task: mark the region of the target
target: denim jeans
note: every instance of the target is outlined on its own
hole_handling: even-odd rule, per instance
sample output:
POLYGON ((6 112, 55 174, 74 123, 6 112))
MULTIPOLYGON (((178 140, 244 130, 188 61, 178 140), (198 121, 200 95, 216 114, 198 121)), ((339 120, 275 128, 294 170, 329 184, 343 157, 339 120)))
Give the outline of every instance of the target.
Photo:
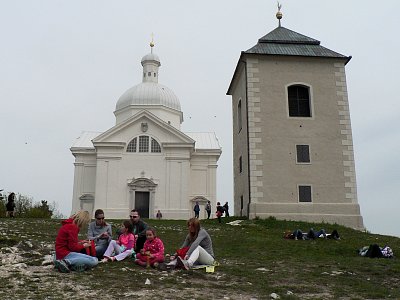
POLYGON ((316 232, 314 229, 310 229, 309 233, 307 235, 308 238, 314 239, 319 238, 322 234, 324 238, 326 237, 326 233, 324 229, 322 229, 316 232))
POLYGON ((104 244, 96 245, 95 250, 96 248, 96 254, 97 258, 102 258, 108 246, 108 243, 102 243, 104 244))
POLYGON ((295 239, 300 239, 301 241, 304 237, 304 236, 303 232, 299 229, 298 229, 294 231, 293 234, 293 235, 295 239))
POLYGON ((70 266, 77 265, 85 265, 91 268, 94 267, 98 264, 98 259, 95 257, 90 256, 85 254, 75 252, 70 252, 66 257, 65 255, 64 259, 70 266))

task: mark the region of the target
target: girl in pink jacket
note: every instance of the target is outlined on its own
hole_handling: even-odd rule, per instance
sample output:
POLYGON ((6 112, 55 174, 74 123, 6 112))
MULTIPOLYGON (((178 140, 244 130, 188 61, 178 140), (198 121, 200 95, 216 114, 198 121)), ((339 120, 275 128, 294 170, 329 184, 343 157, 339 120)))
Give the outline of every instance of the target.
POLYGON ((124 221, 122 229, 122 233, 117 240, 112 240, 109 244, 107 249, 104 254, 104 257, 101 262, 114 261, 120 261, 133 254, 135 245, 135 237, 132 232, 133 230, 133 226, 131 222, 127 220, 128 221, 124 221))
POLYGON ((146 228, 146 240, 143 247, 140 251, 136 256, 135 263, 142 266, 153 267, 158 267, 159 263, 164 262, 164 247, 163 243, 160 238, 156 237, 156 232, 154 228, 146 228))

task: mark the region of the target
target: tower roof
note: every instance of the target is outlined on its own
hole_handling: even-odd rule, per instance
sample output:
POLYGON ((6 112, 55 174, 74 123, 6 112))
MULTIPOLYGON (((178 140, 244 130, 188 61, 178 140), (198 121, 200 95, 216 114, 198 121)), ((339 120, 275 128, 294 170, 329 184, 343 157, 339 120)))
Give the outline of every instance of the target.
POLYGON ((344 60, 344 64, 347 64, 350 60, 352 56, 346 56, 331 50, 320 45, 320 41, 296 32, 281 26, 279 22, 279 26, 258 40, 257 44, 246 51, 242 51, 227 92, 227 95, 231 95, 231 89, 236 76, 237 72, 244 61, 243 58, 248 55, 262 55, 281 56, 327 58, 330 59, 339 59, 344 60))
POLYGON ((273 55, 292 56, 320 57, 335 58, 343 58, 347 60, 346 64, 351 58, 321 46, 319 41, 283 27, 278 27, 258 40, 258 43, 254 46, 243 53, 250 54, 273 55))

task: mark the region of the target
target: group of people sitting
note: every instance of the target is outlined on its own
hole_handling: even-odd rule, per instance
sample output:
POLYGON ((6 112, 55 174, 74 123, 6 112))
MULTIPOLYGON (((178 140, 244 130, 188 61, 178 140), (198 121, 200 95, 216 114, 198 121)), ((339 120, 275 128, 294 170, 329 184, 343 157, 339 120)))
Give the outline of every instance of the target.
POLYGON ((60 272, 81 271, 94 267, 100 262, 120 261, 129 257, 134 258, 134 262, 140 266, 164 269, 173 268, 189 269, 196 265, 212 265, 214 261, 214 255, 211 238, 205 229, 200 226, 200 221, 196 218, 192 218, 187 221, 188 233, 182 247, 170 257, 168 264, 164 263, 164 245, 161 239, 156 235, 156 230, 141 220, 139 212, 133 209, 130 213, 130 220, 124 221, 121 227, 117 232, 118 239, 112 240, 112 226, 106 223, 103 209, 97 209, 95 213, 95 221, 90 223, 91 219, 88 211, 79 211, 66 220, 63 220, 57 236, 55 245, 56 255, 55 266, 60 272), (78 240, 79 232, 88 226, 87 240, 78 240))
POLYGON ((332 239, 339 240, 340 240, 340 237, 338 232, 336 229, 331 232, 333 233, 328 233, 323 229, 318 230, 320 231, 316 231, 312 228, 306 233, 299 229, 298 229, 292 232, 288 231, 284 233, 284 238, 288 239, 301 240, 314 240, 318 238, 332 239))

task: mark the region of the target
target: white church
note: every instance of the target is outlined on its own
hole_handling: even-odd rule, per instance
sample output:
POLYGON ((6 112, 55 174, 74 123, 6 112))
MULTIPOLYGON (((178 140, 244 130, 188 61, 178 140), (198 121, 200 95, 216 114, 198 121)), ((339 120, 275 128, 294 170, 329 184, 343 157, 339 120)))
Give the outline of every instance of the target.
POLYGON ((165 219, 186 219, 192 216, 195 202, 199 202, 201 209, 201 218, 205 216, 204 206, 209 200, 214 208, 216 204, 216 181, 217 163, 222 151, 215 133, 211 132, 190 133, 181 131, 183 116, 179 99, 169 88, 158 83, 160 59, 153 51, 154 44, 150 43, 151 51, 140 60, 143 67, 143 81, 127 90, 117 101, 114 113, 116 120, 115 126, 104 132, 92 132, 84 131, 76 140, 70 149, 75 158, 72 212, 83 209, 93 213, 95 209, 103 209, 107 218, 127 218, 130 209, 137 209, 143 218, 154 218, 159 209, 165 219))

